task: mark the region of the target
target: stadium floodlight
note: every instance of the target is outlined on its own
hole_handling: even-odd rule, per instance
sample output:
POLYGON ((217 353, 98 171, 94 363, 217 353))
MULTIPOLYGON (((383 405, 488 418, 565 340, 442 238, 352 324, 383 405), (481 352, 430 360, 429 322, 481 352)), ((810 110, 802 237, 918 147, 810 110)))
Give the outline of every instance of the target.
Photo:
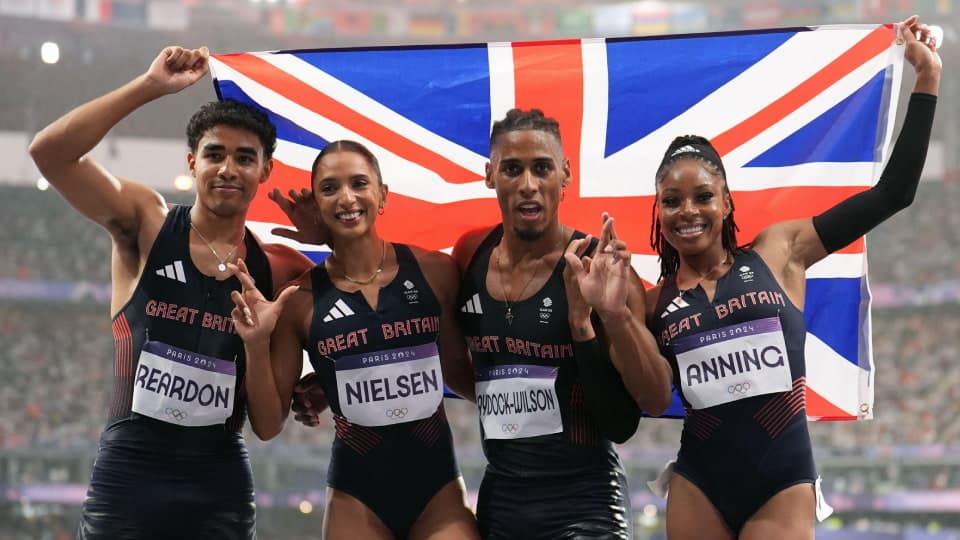
POLYGON ((174 186, 176 190, 183 192, 189 191, 193 186, 193 179, 191 176, 182 174, 175 177, 174 182, 174 186))
POLYGON ((59 45, 55 42, 46 41, 40 46, 40 55, 43 62, 47 64, 56 64, 60 58, 60 52, 59 45))

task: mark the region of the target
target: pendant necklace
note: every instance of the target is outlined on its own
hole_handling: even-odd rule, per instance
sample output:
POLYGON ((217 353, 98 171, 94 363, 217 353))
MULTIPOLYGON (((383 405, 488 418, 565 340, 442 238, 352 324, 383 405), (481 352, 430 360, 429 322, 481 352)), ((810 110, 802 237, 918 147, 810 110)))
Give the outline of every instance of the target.
MULTIPOLYGON (((499 280, 504 299, 505 309, 504 317, 508 325, 512 325, 514 318, 510 299, 505 287, 503 277, 504 271, 501 262, 501 255, 499 251, 496 260, 497 267, 499 271, 499 280)), ((537 275, 541 266, 539 263, 544 262, 542 257, 538 259, 538 263, 531 276, 520 291, 513 303, 516 303, 519 299, 523 297, 524 292, 537 275)))
POLYGON ((375 279, 382 271, 385 259, 385 240, 381 239, 382 245, 382 254, 379 266, 369 278, 365 279, 356 279, 348 275, 343 271, 342 273, 345 279, 352 283, 360 285, 367 285, 374 281, 375 279))
POLYGON ((230 250, 225 257, 221 258, 213 246, 199 230, 191 220, 190 224, 191 228, 195 231, 211 252, 218 261, 217 269, 221 272, 227 271, 227 263, 243 242, 245 237, 245 227, 239 243, 230 250))

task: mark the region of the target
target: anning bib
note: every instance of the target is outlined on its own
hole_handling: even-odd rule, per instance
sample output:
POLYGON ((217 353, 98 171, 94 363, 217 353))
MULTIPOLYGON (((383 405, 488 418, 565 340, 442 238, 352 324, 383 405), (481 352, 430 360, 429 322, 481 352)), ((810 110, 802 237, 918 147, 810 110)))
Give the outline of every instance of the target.
POLYGON ((680 383, 684 396, 693 408, 701 409, 759 395, 790 391, 792 387, 792 379, 786 346, 779 318, 772 317, 740 323, 676 339, 673 344, 679 369, 680 383))
POLYGON ((352 423, 370 427, 402 423, 429 417, 436 411, 443 398, 443 380, 437 345, 432 343, 340 357, 335 361, 336 377, 341 413, 352 423))
POLYGON ((236 362, 206 356, 159 342, 147 342, 141 351, 134 381, 132 408, 134 412, 173 424, 193 427, 223 424, 232 413, 236 388, 236 362))
POLYGON ((486 439, 511 439, 532 437, 562 432, 563 426, 555 386, 558 368, 532 365, 500 365, 487 368, 476 374, 475 384, 477 404, 486 439))

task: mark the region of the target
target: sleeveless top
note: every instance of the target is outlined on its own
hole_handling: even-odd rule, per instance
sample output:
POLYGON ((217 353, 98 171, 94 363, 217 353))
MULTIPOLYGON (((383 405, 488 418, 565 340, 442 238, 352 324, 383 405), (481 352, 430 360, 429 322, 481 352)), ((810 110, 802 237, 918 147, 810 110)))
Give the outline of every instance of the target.
POLYGON ((760 256, 751 250, 737 250, 731 270, 718 280, 713 300, 709 301, 702 287, 678 292, 675 274, 665 278, 656 307, 648 323, 658 342, 661 352, 671 364, 675 384, 687 409, 681 446, 697 446, 710 443, 742 445, 751 452, 762 452, 762 446, 796 423, 805 423, 805 371, 804 350, 806 328, 802 312, 792 303, 760 256))
MULTIPOLYGON (((579 380, 567 315, 567 299, 563 279, 564 260, 562 256, 543 287, 529 298, 508 304, 514 319, 508 323, 505 302, 493 299, 486 287, 487 270, 492 251, 503 237, 502 225, 494 229, 479 246, 466 271, 460 293, 458 317, 473 360, 484 452, 488 460, 488 472, 515 477, 548 477, 619 469, 620 464, 612 443, 601 436, 586 407, 583 388, 579 380)), ((585 234, 575 230, 573 238, 583 238, 585 234)))
MULTIPOLYGON (((243 341, 234 330, 230 313, 234 306, 229 292, 242 288, 239 280, 232 276, 222 281, 203 274, 194 266, 189 250, 190 206, 177 205, 170 210, 148 256, 145 268, 130 300, 113 319, 115 350, 115 369, 112 398, 107 429, 115 437, 135 440, 154 435, 156 444, 172 443, 171 434, 179 446, 195 444, 202 448, 209 440, 223 440, 224 436, 238 435, 244 422, 246 407, 243 385, 245 362, 243 341), (132 437, 122 437, 127 431, 132 437)), ((245 234, 246 262, 257 286, 266 297, 272 297, 272 274, 265 254, 249 230, 245 234)))
POLYGON ((409 247, 402 244, 393 244, 399 265, 397 276, 380 290, 376 310, 372 309, 360 291, 346 292, 335 287, 323 265, 318 265, 312 270, 313 310, 308 346, 309 358, 325 392, 337 426, 334 448, 335 454, 348 446, 362 455, 383 443, 386 437, 408 438, 422 432, 434 432, 423 425, 436 423, 449 431, 441 405, 444 388, 437 345, 441 307, 409 247))

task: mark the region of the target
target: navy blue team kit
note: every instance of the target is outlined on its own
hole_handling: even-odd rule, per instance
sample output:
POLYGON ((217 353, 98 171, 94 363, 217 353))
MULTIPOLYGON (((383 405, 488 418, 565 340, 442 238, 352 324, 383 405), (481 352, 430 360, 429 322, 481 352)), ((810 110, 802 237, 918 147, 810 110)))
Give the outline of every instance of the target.
MULTIPOLYGON (((222 281, 202 274, 192 263, 189 250, 190 206, 172 207, 155 241, 132 298, 114 318, 115 372, 109 420, 101 438, 77 536, 88 540, 204 538, 219 539, 251 539, 256 537, 253 478, 241 430, 247 410, 241 390, 245 368, 243 341, 233 330, 230 312, 234 306, 229 293, 240 288, 240 281, 234 276, 222 281)), ((261 292, 269 298, 272 294, 272 277, 266 256, 251 234, 245 234, 246 263, 261 292)))

